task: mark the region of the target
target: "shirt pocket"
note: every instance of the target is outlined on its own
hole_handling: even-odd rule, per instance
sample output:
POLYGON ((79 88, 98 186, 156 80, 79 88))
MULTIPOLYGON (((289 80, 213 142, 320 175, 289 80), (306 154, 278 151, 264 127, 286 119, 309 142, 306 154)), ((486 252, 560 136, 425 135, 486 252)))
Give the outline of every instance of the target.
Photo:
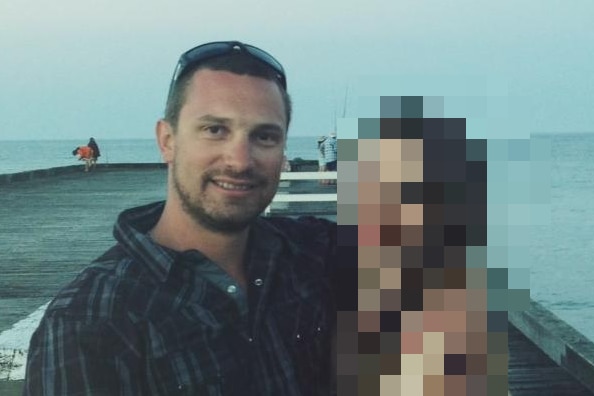
POLYGON ((334 329, 336 314, 332 300, 332 295, 328 282, 320 279, 310 281, 295 289, 287 301, 276 305, 271 311, 272 316, 270 319, 275 321, 276 327, 284 345, 291 355, 291 360, 294 364, 300 383, 317 390, 325 388, 330 377, 331 334, 334 329))

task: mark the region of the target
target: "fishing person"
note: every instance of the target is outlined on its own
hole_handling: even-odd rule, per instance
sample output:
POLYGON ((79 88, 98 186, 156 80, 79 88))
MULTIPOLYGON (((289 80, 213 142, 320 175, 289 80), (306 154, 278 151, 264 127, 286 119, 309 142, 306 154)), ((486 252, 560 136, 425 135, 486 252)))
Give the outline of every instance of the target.
POLYGON ((115 245, 94 261, 54 298, 31 339, 23 394, 83 395, 329 395, 332 385, 331 342, 336 316, 332 269, 336 267, 336 223, 313 217, 296 219, 259 216, 271 201, 278 187, 292 107, 283 66, 270 54, 254 46, 235 41, 206 43, 182 53, 171 80, 164 117, 156 122, 156 140, 168 169, 167 200, 125 210, 119 216, 114 227, 115 245))
POLYGON ((84 171, 87 172, 89 171, 92 165, 93 158, 94 154, 94 152, 92 148, 88 146, 79 146, 72 151, 72 155, 74 156, 78 156, 78 160, 80 161, 84 161, 85 165, 84 166, 84 171))
POLYGON ((91 165, 93 168, 97 166, 96 165, 98 159, 101 155, 100 150, 98 145, 93 137, 92 136, 87 144, 88 148, 89 146, 93 151, 93 155, 91 161, 91 165))

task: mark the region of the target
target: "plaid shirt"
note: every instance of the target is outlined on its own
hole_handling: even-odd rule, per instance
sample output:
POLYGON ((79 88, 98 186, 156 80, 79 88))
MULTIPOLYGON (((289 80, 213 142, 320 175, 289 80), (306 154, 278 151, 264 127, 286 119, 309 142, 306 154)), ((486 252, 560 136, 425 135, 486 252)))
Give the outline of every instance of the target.
POLYGON ((333 293, 329 276, 336 257, 336 224, 310 217, 293 220, 286 218, 259 218, 251 231, 246 265, 249 285, 245 293, 229 276, 196 250, 177 252, 156 244, 147 235, 162 213, 163 202, 123 211, 115 225, 114 235, 118 243, 89 266, 53 300, 31 340, 24 395, 327 395, 330 391, 330 338, 337 319, 333 293))

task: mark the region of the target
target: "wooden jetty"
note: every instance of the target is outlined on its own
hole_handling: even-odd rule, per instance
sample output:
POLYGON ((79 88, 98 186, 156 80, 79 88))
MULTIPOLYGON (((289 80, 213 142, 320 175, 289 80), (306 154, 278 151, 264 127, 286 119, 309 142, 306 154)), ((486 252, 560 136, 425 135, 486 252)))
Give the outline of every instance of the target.
MULTIPOLYGON (((114 243, 110 232, 118 213, 125 208, 165 199, 166 171, 162 164, 118 164, 101 166, 94 172, 84 174, 79 166, 67 167, 0 176, 0 263, 0 335, 49 301, 61 287, 93 259, 114 243)), ((594 348, 592 342, 585 339, 541 306, 534 303, 527 312, 510 313, 509 336, 509 393, 514 396, 594 395, 594 348)), ((7 379, 6 366, 24 361, 17 356, 29 347, 27 340, 15 340, 11 345, 0 345, 0 353, 4 347, 4 355, 0 355, 0 395, 19 395, 23 381, 7 379)), ((320 192, 336 192, 336 187, 321 186, 310 181, 302 184, 292 182, 291 192, 320 192)), ((325 202, 311 205, 302 211, 336 218, 336 205, 325 202)), ((291 213, 291 207, 285 206, 282 213, 291 213)), ((301 164, 301 170, 311 170, 301 164)))

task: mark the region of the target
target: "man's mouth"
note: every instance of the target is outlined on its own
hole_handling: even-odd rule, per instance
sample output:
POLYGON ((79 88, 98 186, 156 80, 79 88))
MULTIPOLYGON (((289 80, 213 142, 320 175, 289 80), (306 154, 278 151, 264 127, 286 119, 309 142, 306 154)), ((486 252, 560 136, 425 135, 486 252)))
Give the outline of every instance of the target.
POLYGON ((236 183, 228 182, 213 180, 213 183, 222 188, 226 190, 233 191, 246 191, 251 189, 254 188, 254 184, 248 183, 236 183))

